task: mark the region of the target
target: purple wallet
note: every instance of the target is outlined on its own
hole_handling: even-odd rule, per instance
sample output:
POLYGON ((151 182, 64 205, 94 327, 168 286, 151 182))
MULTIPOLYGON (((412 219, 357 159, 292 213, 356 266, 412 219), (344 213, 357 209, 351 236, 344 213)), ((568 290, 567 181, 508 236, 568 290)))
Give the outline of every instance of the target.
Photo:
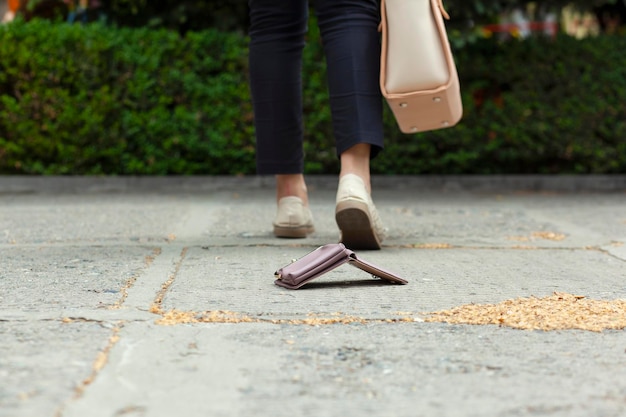
POLYGON ((348 249, 341 243, 322 245, 321 246, 294 262, 281 268, 275 272, 275 284, 282 287, 290 289, 297 289, 323 274, 347 263, 367 272, 378 278, 397 284, 407 284, 408 282, 391 272, 360 259, 352 250, 348 249))

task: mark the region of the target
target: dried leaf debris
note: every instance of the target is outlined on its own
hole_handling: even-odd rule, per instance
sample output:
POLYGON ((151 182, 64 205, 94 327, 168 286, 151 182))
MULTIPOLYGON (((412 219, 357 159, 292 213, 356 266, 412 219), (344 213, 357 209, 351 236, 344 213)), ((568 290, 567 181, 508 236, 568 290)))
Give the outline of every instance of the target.
POLYGON ((317 326, 334 324, 379 323, 436 322, 455 324, 480 325, 496 325, 526 330, 541 330, 545 331, 575 329, 599 332, 606 330, 626 330, 626 300, 595 300, 579 295, 555 292, 552 296, 542 298, 534 297, 512 299, 496 304, 468 304, 450 309, 427 313, 423 313, 424 320, 409 312, 396 313, 402 317, 391 319, 368 319, 337 313, 326 316, 311 314, 301 319, 278 319, 253 317, 246 314, 229 311, 207 311, 201 312, 172 310, 164 312, 158 312, 162 317, 155 322, 160 325, 171 325, 195 323, 267 323, 317 326))
POLYGON ((626 300, 595 300, 582 296, 555 292, 552 296, 541 298, 534 297, 512 299, 496 304, 469 304, 450 309, 426 314, 425 322, 443 322, 453 324, 485 325, 492 324, 520 329, 549 331, 554 330, 577 329, 598 332, 610 329, 626 329, 626 300))

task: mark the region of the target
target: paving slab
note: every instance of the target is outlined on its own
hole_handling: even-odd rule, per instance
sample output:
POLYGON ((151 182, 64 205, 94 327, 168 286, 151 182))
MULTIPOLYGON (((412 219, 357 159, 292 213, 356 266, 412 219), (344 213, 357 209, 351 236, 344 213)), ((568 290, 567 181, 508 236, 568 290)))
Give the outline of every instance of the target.
POLYGON ((53 416, 61 403, 76 397, 78 393, 77 388, 93 375, 95 361, 107 345, 111 332, 109 322, 81 321, 70 324, 57 320, 44 319, 16 319, 0 321, 0 390, 0 415, 4 417, 23 416, 53 416))
POLYGON ((122 303, 127 289, 146 267, 149 259, 154 254, 155 248, 138 246, 65 246, 52 246, 48 245, 34 246, 11 245, 2 249, 3 258, 0 273, 0 281, 4 283, 0 288, 0 301, 3 311, 14 310, 32 313, 73 309, 101 309, 110 308, 122 303))
POLYGON ((375 201, 389 232, 382 251, 358 251, 360 257, 388 268, 409 280, 406 286, 388 285, 346 264, 296 292, 273 285, 273 271, 321 245, 338 241, 334 216, 334 177, 311 177, 308 187, 317 231, 307 239, 275 239, 270 232, 275 207, 272 181, 265 178, 178 178, 0 177, 0 417, 24 417, 212 415, 219 416, 345 415, 442 416, 622 416, 626 411, 626 334, 623 330, 587 331, 528 331, 493 325, 452 325, 423 321, 429 312, 470 304, 496 303, 511 299, 564 292, 600 300, 626 299, 626 177, 374 177, 375 201))
POLYGON ((343 416, 347 415, 432 416, 505 416, 526 415, 577 416, 618 416, 626 412, 624 383, 626 335, 622 332, 593 333, 577 331, 557 332, 527 332, 491 327, 486 328, 440 325, 402 324, 364 324, 321 326, 300 326, 261 324, 208 324, 165 327, 132 323, 121 331, 120 340, 110 354, 110 361, 79 401, 68 402, 63 409, 63 416, 168 416, 174 414, 224 416, 262 415, 267 416, 343 416))
POLYGON ((418 249, 392 248, 378 252, 363 252, 358 255, 373 263, 386 266, 409 281, 410 286, 389 285, 350 265, 341 266, 298 291, 283 289, 272 289, 273 271, 310 250, 305 247, 275 247, 253 246, 244 248, 220 247, 190 248, 182 260, 180 269, 163 302, 164 310, 176 309, 186 311, 227 310, 255 316, 282 318, 302 317, 312 312, 325 314, 340 313, 376 319, 398 318, 398 312, 418 314, 470 303, 495 303, 511 298, 532 295, 542 297, 557 292, 581 294, 600 299, 626 298, 625 262, 599 250, 543 249, 418 249))

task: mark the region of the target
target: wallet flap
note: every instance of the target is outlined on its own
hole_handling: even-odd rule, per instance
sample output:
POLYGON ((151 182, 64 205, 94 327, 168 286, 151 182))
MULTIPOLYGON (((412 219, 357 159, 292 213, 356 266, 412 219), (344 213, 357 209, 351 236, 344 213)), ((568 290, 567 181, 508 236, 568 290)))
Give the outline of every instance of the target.
POLYGON ((349 261, 349 264, 369 273, 381 279, 389 281, 394 283, 403 285, 409 282, 401 278, 396 274, 390 271, 374 265, 368 262, 358 258, 355 253, 351 253, 349 261))

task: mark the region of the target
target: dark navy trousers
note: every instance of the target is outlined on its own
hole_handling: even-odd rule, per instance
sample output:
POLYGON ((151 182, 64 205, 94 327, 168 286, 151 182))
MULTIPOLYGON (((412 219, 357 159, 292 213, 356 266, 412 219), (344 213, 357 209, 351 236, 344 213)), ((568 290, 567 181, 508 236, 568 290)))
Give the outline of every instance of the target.
MULTIPOLYGON (((302 86, 308 80, 302 78, 302 55, 307 29, 309 4, 307 0, 249 0, 250 18, 250 47, 249 56, 252 100, 254 108, 257 149, 257 172, 261 175, 302 173, 304 164, 303 143, 302 86)), ((368 143, 372 145, 372 158, 383 148, 382 101, 379 84, 380 58, 380 37, 377 29, 380 21, 378 0, 313 0, 313 5, 321 35, 326 59, 330 103, 337 156, 358 143, 368 143)))

